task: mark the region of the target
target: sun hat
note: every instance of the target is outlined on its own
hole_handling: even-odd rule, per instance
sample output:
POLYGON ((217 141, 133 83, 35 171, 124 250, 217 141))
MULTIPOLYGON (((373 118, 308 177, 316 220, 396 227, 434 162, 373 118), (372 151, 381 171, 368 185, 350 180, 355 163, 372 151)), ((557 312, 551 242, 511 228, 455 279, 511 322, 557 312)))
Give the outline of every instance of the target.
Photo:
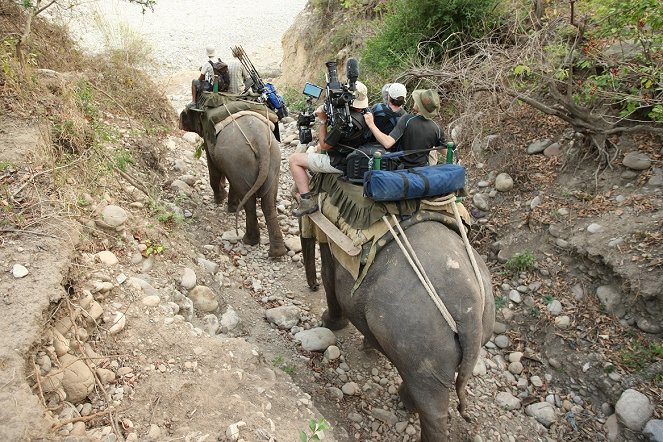
POLYGON ((430 89, 423 90, 419 89, 412 92, 412 96, 415 103, 418 107, 420 115, 427 119, 430 119, 437 114, 437 112, 440 106, 440 102, 438 94, 434 91, 430 89))
POLYGON ((215 56, 215 48, 212 46, 207 46, 206 48, 207 56, 210 57, 210 58, 215 56))
POLYGON ((388 91, 389 96, 393 99, 396 99, 400 97, 406 98, 407 91, 405 85, 401 83, 392 83, 389 88, 388 91))
POLYGON ((352 103, 352 107, 363 109, 368 107, 368 102, 367 87, 361 81, 357 81, 355 85, 355 97, 352 103))

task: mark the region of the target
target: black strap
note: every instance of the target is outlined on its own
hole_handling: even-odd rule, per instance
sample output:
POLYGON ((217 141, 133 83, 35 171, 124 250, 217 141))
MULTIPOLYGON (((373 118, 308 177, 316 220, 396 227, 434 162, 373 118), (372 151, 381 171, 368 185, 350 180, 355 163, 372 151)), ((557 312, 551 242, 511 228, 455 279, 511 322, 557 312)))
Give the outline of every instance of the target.
POLYGON ((403 181, 403 199, 407 199, 409 187, 409 181, 405 173, 400 174, 400 175, 403 181))
POLYGON ((430 188, 430 183, 428 178, 423 174, 413 169, 408 169, 408 172, 415 174, 421 178, 424 184, 424 196, 428 195, 430 188))

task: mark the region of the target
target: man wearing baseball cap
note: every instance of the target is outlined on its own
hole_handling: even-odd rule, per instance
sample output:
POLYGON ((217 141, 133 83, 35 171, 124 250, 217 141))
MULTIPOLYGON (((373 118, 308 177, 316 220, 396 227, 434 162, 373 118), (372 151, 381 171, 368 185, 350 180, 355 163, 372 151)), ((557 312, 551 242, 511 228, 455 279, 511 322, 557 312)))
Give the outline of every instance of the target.
MULTIPOLYGON (((327 154, 300 152, 289 155, 289 163, 290 171, 301 198, 299 207, 291 213, 298 217, 318 211, 317 201, 311 197, 307 169, 312 172, 344 174, 346 157, 349 152, 340 150, 325 142, 327 135, 327 117, 322 105, 315 110, 315 115, 320 119, 319 140, 319 147, 327 154)), ((360 112, 368 107, 367 87, 361 82, 357 81, 355 87, 355 96, 350 106, 351 114, 355 126, 360 128, 353 134, 351 139, 341 138, 339 143, 355 148, 367 141, 369 134, 360 112)))
POLYGON ((404 156, 401 161, 402 168, 408 168, 424 166, 429 164, 429 149, 444 145, 444 137, 441 129, 432 118, 437 115, 440 104, 439 97, 435 91, 430 89, 412 91, 412 97, 414 102, 413 113, 407 114, 400 118, 395 128, 388 134, 381 132, 375 123, 373 115, 368 113, 364 115, 366 123, 378 142, 387 149, 391 149, 398 141, 400 144, 400 150, 413 152, 404 156))
POLYGON ((374 118, 375 124, 381 132, 388 134, 394 129, 400 117, 406 114, 405 110, 402 108, 406 100, 407 93, 405 85, 398 83, 391 83, 387 89, 387 98, 386 102, 377 103, 371 108, 371 112, 374 118))

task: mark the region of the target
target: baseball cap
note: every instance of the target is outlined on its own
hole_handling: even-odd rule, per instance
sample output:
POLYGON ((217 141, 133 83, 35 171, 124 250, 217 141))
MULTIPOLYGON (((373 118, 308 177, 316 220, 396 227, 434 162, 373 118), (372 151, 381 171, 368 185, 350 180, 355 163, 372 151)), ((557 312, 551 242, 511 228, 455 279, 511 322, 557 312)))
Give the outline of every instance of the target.
POLYGON ((396 99, 400 97, 406 98, 407 91, 405 85, 400 83, 392 83, 389 87, 388 92, 389 96, 394 99, 396 99))

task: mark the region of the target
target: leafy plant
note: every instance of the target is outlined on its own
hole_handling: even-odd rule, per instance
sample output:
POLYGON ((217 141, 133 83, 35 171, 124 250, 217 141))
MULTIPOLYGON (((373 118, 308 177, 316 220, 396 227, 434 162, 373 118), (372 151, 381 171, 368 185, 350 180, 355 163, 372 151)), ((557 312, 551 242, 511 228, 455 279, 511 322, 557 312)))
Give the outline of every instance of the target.
POLYGON ((655 342, 643 341, 635 341, 632 345, 628 345, 628 349, 621 351, 621 363, 628 368, 634 370, 638 370, 642 369, 647 365, 655 362, 660 359, 663 359, 663 344, 659 344, 655 342))
POLYGON ((421 54, 436 59, 444 55, 445 51, 463 41, 468 41, 475 37, 481 36, 499 20, 499 2, 495 0, 459 0, 444 2, 437 0, 387 0, 385 7, 386 11, 383 24, 374 36, 367 41, 361 57, 367 68, 375 72, 392 72, 404 67, 406 63, 421 54))
POLYGON ((287 365, 285 364, 283 356, 280 356, 280 355, 275 357, 272 361, 272 363, 275 367, 279 368, 291 376, 295 374, 296 372, 295 368, 293 366, 287 365))
POLYGON ((536 259, 532 252, 528 250, 524 250, 518 253, 508 260, 505 264, 505 268, 508 272, 512 273, 516 273, 524 271, 528 269, 536 263, 536 259))
POLYGON ((324 430, 331 428, 330 424, 323 418, 317 420, 313 418, 309 422, 308 429, 310 433, 308 434, 304 431, 300 431, 299 438, 300 442, 319 441, 324 437, 324 430))
POLYGON ((554 299, 555 298, 551 295, 545 295, 543 298, 543 302, 548 306, 549 306, 553 303, 554 299))
POLYGON ((126 173, 127 165, 131 165, 135 164, 134 160, 130 152, 126 149, 121 149, 116 152, 114 159, 114 166, 120 170, 126 173))
POLYGON ((0 161, 0 172, 11 169, 16 169, 16 164, 12 162, 6 161, 0 161))
POLYGON ((508 302, 506 298, 501 296, 497 296, 499 297, 495 297, 495 307, 496 311, 500 311, 502 308, 506 306, 508 302))
POLYGON ((147 247, 143 254, 146 257, 163 253, 165 250, 165 246, 159 243, 155 243, 148 239, 145 243, 147 247))
POLYGON ((532 307, 530 310, 530 315, 536 319, 540 318, 541 313, 540 309, 536 307, 532 307))

